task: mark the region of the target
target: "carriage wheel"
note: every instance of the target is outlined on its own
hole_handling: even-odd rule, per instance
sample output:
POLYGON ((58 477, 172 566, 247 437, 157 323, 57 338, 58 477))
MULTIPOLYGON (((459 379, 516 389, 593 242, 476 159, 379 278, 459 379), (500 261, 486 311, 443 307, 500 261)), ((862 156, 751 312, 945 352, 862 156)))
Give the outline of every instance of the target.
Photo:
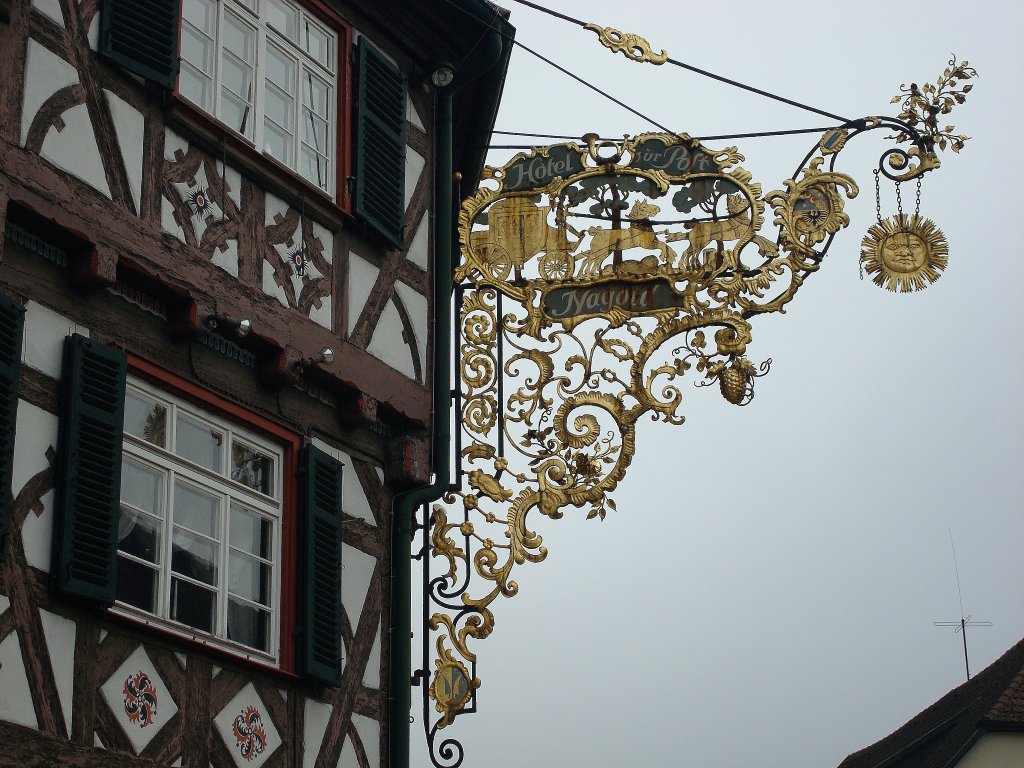
POLYGON ((478 252, 488 267, 492 277, 497 280, 502 281, 506 280, 510 274, 513 266, 511 258, 506 250, 502 246, 491 243, 479 246, 478 252))
POLYGON ((552 281, 556 281, 568 279, 572 276, 575 264, 572 255, 564 251, 557 251, 548 253, 540 259, 539 270, 542 277, 547 280, 552 281))

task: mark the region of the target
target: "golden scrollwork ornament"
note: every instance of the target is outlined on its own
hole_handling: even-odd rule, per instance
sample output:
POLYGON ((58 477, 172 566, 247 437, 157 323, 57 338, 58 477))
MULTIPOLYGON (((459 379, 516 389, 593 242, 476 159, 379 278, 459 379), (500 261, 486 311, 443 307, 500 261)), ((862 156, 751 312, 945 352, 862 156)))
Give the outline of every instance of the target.
POLYGON ((611 27, 603 27, 593 23, 585 24, 584 28, 598 34, 601 44, 608 48, 613 52, 620 52, 632 60, 643 63, 647 62, 657 65, 665 63, 669 56, 668 52, 663 48, 659 54, 654 52, 649 42, 641 36, 633 33, 622 32, 611 27))
POLYGON ((864 268, 878 286, 894 292, 906 292, 922 290, 938 279, 948 262, 948 244, 941 230, 929 219, 918 215, 901 213, 877 223, 870 228, 862 241, 860 258, 864 268))
POLYGON ((471 677, 465 665, 453 656, 452 652, 443 646, 443 634, 438 641, 439 658, 435 662, 436 671, 429 689, 429 695, 435 702, 435 709, 443 715, 437 727, 443 728, 450 724, 456 714, 466 706, 475 690, 480 686, 480 680, 471 677))

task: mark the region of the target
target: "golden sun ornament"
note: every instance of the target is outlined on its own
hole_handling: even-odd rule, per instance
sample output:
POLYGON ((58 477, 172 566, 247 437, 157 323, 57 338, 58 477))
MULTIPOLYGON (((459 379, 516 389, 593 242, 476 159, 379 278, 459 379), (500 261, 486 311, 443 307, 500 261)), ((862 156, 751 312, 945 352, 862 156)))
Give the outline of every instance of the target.
POLYGON ((870 228, 862 241, 860 257, 865 270, 872 276, 875 284, 894 292, 906 292, 922 290, 938 279, 948 262, 948 244, 942 232, 931 220, 915 214, 910 215, 901 213, 894 217, 880 221, 870 228))

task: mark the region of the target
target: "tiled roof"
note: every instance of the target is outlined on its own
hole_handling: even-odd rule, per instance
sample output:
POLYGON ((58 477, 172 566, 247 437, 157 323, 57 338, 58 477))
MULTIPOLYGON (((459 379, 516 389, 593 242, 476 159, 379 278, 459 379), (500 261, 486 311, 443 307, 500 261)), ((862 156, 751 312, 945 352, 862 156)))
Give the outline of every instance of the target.
POLYGON ((1024 730, 1024 640, 1021 640, 990 666, 934 703, 890 735, 872 745, 850 755, 841 763, 839 768, 943 768, 969 748, 981 730, 1024 730))

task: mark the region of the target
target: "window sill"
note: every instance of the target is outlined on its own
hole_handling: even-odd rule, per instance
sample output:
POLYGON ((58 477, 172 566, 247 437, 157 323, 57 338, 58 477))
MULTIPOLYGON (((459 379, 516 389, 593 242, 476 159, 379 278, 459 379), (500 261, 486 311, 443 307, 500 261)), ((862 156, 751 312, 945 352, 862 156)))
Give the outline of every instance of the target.
POLYGON ((201 655, 212 659, 217 663, 233 663, 247 665, 289 682, 300 681, 304 678, 291 671, 278 666, 279 662, 262 655, 258 652, 246 653, 241 646, 237 652, 221 645, 222 642, 212 638, 208 641, 184 630, 177 631, 167 626, 159 619, 147 619, 128 608, 117 605, 107 609, 105 614, 110 620, 122 626, 136 630, 139 638, 145 645, 147 638, 151 638, 157 643, 163 645, 170 643, 177 646, 183 653, 201 655))
POLYGON ((279 196, 294 207, 304 206, 306 211, 330 229, 340 229, 353 220, 350 210, 351 204, 346 181, 348 173, 347 167, 343 167, 339 180, 340 189, 336 198, 302 177, 299 173, 271 156, 261 152, 227 126, 176 93, 169 95, 169 108, 167 114, 167 126, 179 132, 192 143, 196 144, 218 162, 226 157, 228 165, 265 190, 279 196))

